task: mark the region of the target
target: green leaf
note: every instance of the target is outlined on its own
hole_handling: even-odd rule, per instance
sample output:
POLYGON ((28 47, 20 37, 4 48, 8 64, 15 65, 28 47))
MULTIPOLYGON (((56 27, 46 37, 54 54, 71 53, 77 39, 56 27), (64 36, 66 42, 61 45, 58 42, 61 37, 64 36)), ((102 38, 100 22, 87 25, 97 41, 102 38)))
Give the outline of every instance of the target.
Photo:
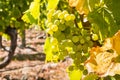
MULTIPOLYGON (((95 11, 91 12, 88 14, 88 20, 92 23, 96 24, 99 28, 100 32, 102 36, 102 39, 106 38, 108 35, 108 26, 109 26, 107 22, 105 20, 102 14, 99 13, 95 11)), ((99 31, 98 30, 98 32, 99 32, 99 31)))
POLYGON ((51 61, 53 56, 52 51, 52 46, 51 48, 52 45, 50 43, 50 38, 48 36, 45 41, 44 47, 44 51, 46 55, 46 61, 51 61))
POLYGON ((86 76, 85 76, 84 80, 97 80, 98 79, 98 75, 92 73, 90 74, 86 76))
POLYGON ((35 1, 31 3, 29 10, 31 14, 34 18, 34 19, 38 19, 40 15, 40 0, 33 0, 35 1))
POLYGON ((80 70, 76 69, 72 70, 74 71, 70 71, 69 76, 70 76, 70 80, 80 80, 82 75, 82 72, 80 70))
POLYGON ((12 9, 12 14, 13 12, 12 16, 16 18, 19 18, 21 15, 21 13, 19 9, 15 7, 15 8, 12 9))
POLYGON ((109 32, 109 37, 111 37, 118 31, 119 27, 116 23, 116 21, 114 19, 113 15, 110 11, 110 10, 107 9, 109 8, 105 9, 104 10, 104 16, 106 17, 104 17, 109 26, 108 30, 109 32))
POLYGON ((114 17, 118 25, 120 25, 120 8, 119 10, 120 6, 120 0, 110 0, 109 3, 108 5, 107 3, 108 8, 112 11, 114 17))
POLYGON ((56 8, 59 2, 59 0, 48 0, 48 3, 47 10, 54 9, 56 8))
POLYGON ((30 13, 31 12, 27 12, 22 16, 22 20, 28 23, 32 23, 31 24, 33 23, 37 23, 37 20, 35 19, 34 18, 30 13))

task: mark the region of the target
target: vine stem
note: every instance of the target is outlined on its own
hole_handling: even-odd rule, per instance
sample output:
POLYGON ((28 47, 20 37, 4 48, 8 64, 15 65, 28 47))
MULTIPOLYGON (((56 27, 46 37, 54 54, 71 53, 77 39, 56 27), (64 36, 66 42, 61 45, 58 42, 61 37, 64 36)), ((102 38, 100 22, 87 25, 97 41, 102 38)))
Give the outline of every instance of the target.
POLYGON ((5 30, 5 33, 9 35, 11 40, 10 47, 10 48, 7 58, 6 56, 2 62, 0 62, 0 69, 4 68, 5 67, 10 63, 13 56, 14 55, 17 44, 17 30, 15 28, 11 28, 10 26, 6 28, 8 29, 5 30))

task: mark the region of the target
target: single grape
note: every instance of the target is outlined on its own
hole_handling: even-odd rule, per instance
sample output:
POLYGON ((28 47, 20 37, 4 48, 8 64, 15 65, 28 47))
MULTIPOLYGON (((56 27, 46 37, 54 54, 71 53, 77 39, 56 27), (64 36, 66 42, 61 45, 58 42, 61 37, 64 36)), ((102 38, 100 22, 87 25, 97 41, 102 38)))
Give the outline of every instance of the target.
POLYGON ((52 52, 58 52, 58 48, 57 45, 52 45, 52 52))
POLYGON ((93 41, 97 41, 98 39, 98 35, 96 34, 92 34, 92 39, 93 41))
POLYGON ((58 18, 61 19, 65 18, 64 17, 64 14, 62 12, 58 14, 58 18))
POLYGON ((88 47, 89 47, 87 43, 85 43, 82 47, 83 52, 86 53, 88 52, 88 47))
POLYGON ((47 19, 45 22, 46 27, 49 23, 50 23, 47 19))
POLYGON ((63 24, 66 22, 62 19, 61 21, 60 19, 60 23, 63 24))
POLYGON ((71 20, 75 20, 75 15, 74 14, 70 14, 71 18, 71 20))
POLYGON ((50 22, 47 24, 47 28, 50 28, 53 24, 50 22))
POLYGON ((50 41, 52 45, 57 45, 58 44, 58 40, 56 38, 52 37, 50 41))
POLYGON ((79 41, 79 36, 73 36, 72 39, 73 42, 75 43, 79 41))
POLYGON ((85 43, 85 41, 82 37, 82 39, 80 39, 80 43, 83 44, 85 43))
POLYGON ((83 75, 87 75, 88 74, 88 70, 86 68, 83 72, 83 75))
POLYGON ((79 65, 79 68, 82 72, 84 70, 84 66, 83 65, 79 65))
POLYGON ((45 30, 47 31, 46 32, 51 35, 53 35, 53 31, 49 28, 45 30))
POLYGON ((71 18, 70 14, 66 14, 65 13, 64 18, 66 21, 70 21, 71 19, 71 18))
POLYGON ((80 51, 81 53, 82 49, 82 45, 80 44, 78 45, 77 46, 77 51, 80 51))
POLYGON ((66 28, 66 26, 62 24, 60 26, 59 24, 59 29, 60 31, 64 31, 66 28))
POLYGON ((51 27, 52 31, 56 32, 57 30, 58 32, 58 26, 56 25, 52 25, 51 27))
POLYGON ((68 13, 65 9, 62 13, 65 15, 65 14, 69 14, 68 13))
POLYGON ((74 66, 70 66, 68 69, 70 70, 68 71, 73 71, 74 70, 74 66))
POLYGON ((87 57, 83 55, 81 58, 81 62, 85 62, 87 59, 87 57))
POLYGON ((91 37, 90 39, 90 36, 86 36, 86 41, 90 41, 91 37))
POLYGON ((78 52, 75 53, 76 57, 76 58, 80 59, 82 57, 82 53, 78 51, 78 52))
POLYGON ((93 46, 93 42, 91 41, 89 41, 87 42, 89 47, 92 47, 93 46))
POLYGON ((54 24, 59 25, 60 23, 60 21, 59 20, 56 20, 55 19, 54 24))

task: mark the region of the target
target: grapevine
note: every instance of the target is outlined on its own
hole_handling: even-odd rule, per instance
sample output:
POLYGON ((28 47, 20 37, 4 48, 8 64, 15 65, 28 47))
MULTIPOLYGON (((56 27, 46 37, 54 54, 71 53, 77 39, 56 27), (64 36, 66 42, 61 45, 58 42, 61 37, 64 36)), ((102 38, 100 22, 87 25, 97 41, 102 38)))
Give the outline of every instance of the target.
MULTIPOLYGON (((52 4, 51 0, 46 1, 40 0, 43 1, 40 12, 41 26, 45 31, 48 35, 46 39, 44 47, 44 51, 46 55, 46 62, 48 61, 58 62, 59 60, 63 60, 67 57, 69 57, 73 59, 73 63, 68 69, 69 72, 77 73, 85 76, 84 80, 85 79, 86 80, 93 79, 91 80, 99 79, 97 74, 91 73, 89 73, 84 65, 90 56, 90 54, 89 53, 92 47, 101 46, 102 46, 103 42, 105 39, 105 38, 113 36, 113 34, 115 34, 120 27, 119 20, 120 18, 118 12, 119 14, 120 10, 116 7, 120 7, 119 3, 120 2, 116 0, 112 1, 106 0, 107 1, 101 0, 93 0, 89 1, 85 0, 53 0, 57 3, 52 4)), ((73 76, 71 75, 70 75, 72 80, 73 76)))

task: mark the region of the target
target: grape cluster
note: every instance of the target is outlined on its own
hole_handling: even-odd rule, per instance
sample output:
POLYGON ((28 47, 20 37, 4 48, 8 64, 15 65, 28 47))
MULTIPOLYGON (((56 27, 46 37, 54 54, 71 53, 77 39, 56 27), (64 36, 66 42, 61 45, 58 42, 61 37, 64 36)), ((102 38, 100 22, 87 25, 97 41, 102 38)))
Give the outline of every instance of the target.
POLYGON ((57 10, 50 10, 47 15, 46 27, 46 31, 50 36, 51 39, 50 42, 52 46, 52 50, 53 54, 58 55, 59 57, 59 59, 63 59, 67 56, 71 57, 74 61, 75 66, 76 66, 82 70, 86 73, 86 69, 84 69, 83 63, 86 61, 88 56, 89 56, 88 53, 89 48, 93 46, 93 41, 94 41, 98 40, 98 36, 96 34, 92 34, 92 37, 89 30, 85 30, 85 29, 81 27, 77 27, 75 24, 74 19, 75 21, 76 16, 73 14, 68 13, 68 11, 64 10, 65 11, 57 10))

